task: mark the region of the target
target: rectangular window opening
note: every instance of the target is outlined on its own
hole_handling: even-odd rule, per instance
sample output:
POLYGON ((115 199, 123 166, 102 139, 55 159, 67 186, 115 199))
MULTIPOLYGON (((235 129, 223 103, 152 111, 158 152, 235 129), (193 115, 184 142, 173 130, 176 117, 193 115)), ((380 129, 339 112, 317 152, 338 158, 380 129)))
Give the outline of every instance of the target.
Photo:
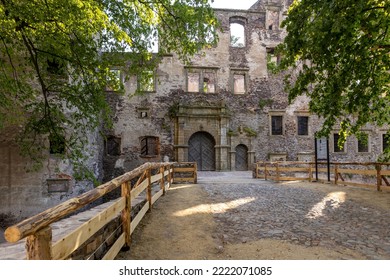
POLYGON ((308 127, 309 121, 309 117, 305 116, 298 116, 298 135, 306 135, 306 137, 309 133, 309 125, 308 127))
POLYGON ((233 88, 234 94, 244 94, 246 93, 245 76, 244 74, 234 74, 233 77, 233 88))
POLYGON ((338 133, 335 133, 333 139, 335 140, 333 141, 334 151, 336 153, 343 153, 345 150, 344 145, 343 147, 339 147, 338 140, 339 142, 340 137, 338 133))
POLYGON ((157 137, 150 136, 146 136, 141 138, 141 156, 144 157, 151 157, 158 156, 159 152, 159 138, 157 137))
POLYGON ((272 132, 271 130, 272 135, 283 135, 283 116, 272 116, 271 118, 272 132))
POLYGON ((386 134, 382 134, 382 150, 383 152, 387 149, 389 148, 390 139, 390 135, 386 134))
POLYGON ((203 82, 203 92, 208 93, 215 93, 215 74, 213 73, 206 73, 208 72, 204 73, 203 82))
POLYGON ((364 134, 359 137, 361 138, 358 138, 358 152, 361 153, 365 153, 369 152, 369 138, 367 134, 364 134))
POLYGON ((190 72, 192 73, 188 73, 187 78, 187 82, 188 92, 199 92, 199 85, 200 77, 200 73, 190 72))
POLYGON ((118 91, 122 89, 122 84, 121 71, 118 69, 110 69, 107 77, 107 81, 106 90, 109 91, 118 91))
POLYGON ((155 92, 156 89, 155 84, 155 75, 154 71, 144 71, 139 75, 138 79, 138 83, 139 91, 144 92, 155 92))

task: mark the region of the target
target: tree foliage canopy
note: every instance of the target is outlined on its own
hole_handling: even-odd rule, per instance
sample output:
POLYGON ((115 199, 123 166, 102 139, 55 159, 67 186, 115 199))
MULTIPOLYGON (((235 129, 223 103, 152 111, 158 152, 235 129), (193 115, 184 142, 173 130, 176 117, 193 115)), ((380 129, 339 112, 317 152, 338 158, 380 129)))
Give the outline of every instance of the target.
POLYGON ((325 122, 320 134, 327 136, 339 121, 341 128, 341 142, 345 141, 346 137, 351 134, 357 134, 364 125, 369 123, 382 126, 390 123, 390 2, 382 0, 295 0, 288 11, 288 15, 282 24, 287 30, 287 35, 283 44, 278 47, 283 59, 281 65, 282 70, 293 67, 298 74, 286 76, 286 82, 290 102, 300 95, 305 94, 310 97, 310 110, 320 116, 324 117, 325 122))
MULTIPOLYGON (((141 72, 143 68, 153 68, 159 59, 153 59, 150 51, 156 43, 157 36, 161 39, 157 56, 173 52, 184 60, 217 40, 215 28, 218 23, 207 0, 117 0, 0 0, 0 129, 16 126, 23 127, 19 134, 23 151, 35 157, 42 147, 41 136, 59 140, 65 139, 67 156, 74 159, 81 158, 85 136, 85 131, 99 127, 103 121, 109 122, 109 108, 105 98, 105 87, 111 75, 110 66, 116 63, 115 56, 102 55, 102 53, 119 53, 126 52, 126 59, 132 61, 127 73, 141 72)), ((113 76, 109 81, 116 81, 113 76)))

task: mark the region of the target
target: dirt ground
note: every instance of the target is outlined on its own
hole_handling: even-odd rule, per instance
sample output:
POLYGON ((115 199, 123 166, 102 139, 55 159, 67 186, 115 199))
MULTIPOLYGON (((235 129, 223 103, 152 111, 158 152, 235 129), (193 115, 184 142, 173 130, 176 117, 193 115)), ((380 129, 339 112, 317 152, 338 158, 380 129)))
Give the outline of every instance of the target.
MULTIPOLYGON (((308 260, 325 259, 329 260, 336 259, 366 259, 356 251, 336 246, 329 248, 318 246, 313 247, 294 244, 284 240, 260 239, 255 241, 234 243, 224 242, 223 237, 216 233, 216 229, 220 226, 213 217, 214 207, 207 192, 199 185, 173 185, 166 195, 158 200, 154 206, 152 212, 147 214, 138 226, 132 236, 132 245, 130 250, 119 254, 116 259, 161 260, 243 260, 247 259, 308 260)), ((348 198, 365 205, 373 205, 378 208, 390 210, 390 193, 379 193, 373 190, 369 190, 321 184, 313 184, 309 187, 325 193, 341 190, 346 193, 348 198)), ((296 188, 307 187, 307 183, 291 183, 287 186, 296 188)))

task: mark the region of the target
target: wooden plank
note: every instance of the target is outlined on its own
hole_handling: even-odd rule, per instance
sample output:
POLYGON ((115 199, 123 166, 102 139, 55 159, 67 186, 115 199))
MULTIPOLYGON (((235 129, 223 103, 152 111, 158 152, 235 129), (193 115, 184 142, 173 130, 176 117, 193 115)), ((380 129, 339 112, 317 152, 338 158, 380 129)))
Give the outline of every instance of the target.
POLYGON ((279 177, 279 181, 306 181, 310 179, 311 178, 307 178, 293 177, 279 177))
POLYGON ((178 167, 180 168, 174 168, 174 172, 176 173, 185 172, 194 172, 195 170, 195 168, 194 167, 190 167, 184 168, 178 167))
POLYGON ((346 185, 359 187, 372 188, 376 188, 376 185, 368 184, 360 183, 345 181, 341 181, 343 182, 339 182, 338 185, 346 185))
POLYGON ((65 259, 81 245, 100 229, 114 218, 117 217, 119 212, 125 208, 126 199, 122 197, 117 200, 117 201, 95 216, 88 221, 83 224, 63 238, 58 241, 53 245, 52 249, 53 259, 65 259))
POLYGON ((390 176, 390 170, 381 170, 381 175, 388 176, 390 176))
POLYGON ((122 231, 125 233, 125 244, 126 248, 130 248, 131 240, 130 226, 131 222, 131 207, 132 209, 131 202, 131 187, 130 182, 125 182, 127 183, 122 184, 121 195, 125 200, 125 207, 121 212, 122 231))
POLYGON ((290 172, 297 171, 301 171, 306 172, 308 171, 308 167, 280 167, 279 170, 282 171, 292 171, 290 172))
POLYGON ((51 244, 52 240, 52 231, 50 227, 46 227, 33 235, 28 236, 26 239, 26 243, 27 259, 30 260, 49 260, 53 259, 52 256, 51 244))
POLYGON ((151 176, 151 183, 154 183, 162 179, 162 174, 161 173, 151 176))
MULTIPOLYGON (((318 168, 318 172, 322 172, 327 173, 327 168, 318 168)), ((315 168, 313 168, 313 172, 315 172, 315 168)), ((330 171, 332 171, 331 169, 330 171)))
POLYGON ((152 178, 151 174, 151 170, 148 170, 147 173, 148 180, 148 184, 147 189, 146 196, 149 206, 149 211, 153 210, 152 209, 152 187, 151 176, 152 178))
POLYGON ((377 171, 375 170, 361 170, 347 169, 343 169, 339 168, 338 171, 339 173, 346 174, 355 174, 368 175, 375 176, 377 175, 377 171))
POLYGON ((164 176, 165 178, 168 174, 169 176, 169 170, 167 170, 164 172, 164 176))
POLYGON ((131 233, 133 233, 133 232, 146 213, 149 209, 149 205, 150 204, 146 203, 141 210, 134 219, 131 223, 131 233))
POLYGON ((267 165, 267 171, 276 171, 276 167, 268 167, 267 165))
POLYGON ((388 186, 381 186, 381 191, 384 192, 382 191, 389 192, 390 192, 390 187, 388 186))
POLYGON ((146 189, 148 185, 148 178, 147 178, 142 182, 135 188, 131 190, 131 199, 135 199, 138 195, 146 189))
POLYGON ((114 260, 125 243, 125 235, 123 232, 120 236, 103 257, 102 260, 114 260))
POLYGON ((179 178, 175 177, 174 180, 176 182, 186 182, 190 181, 193 182, 194 180, 194 178, 190 177, 192 178, 179 178))
POLYGON ((160 190, 160 191, 153 195, 152 200, 152 204, 154 204, 163 194, 163 190, 160 190))

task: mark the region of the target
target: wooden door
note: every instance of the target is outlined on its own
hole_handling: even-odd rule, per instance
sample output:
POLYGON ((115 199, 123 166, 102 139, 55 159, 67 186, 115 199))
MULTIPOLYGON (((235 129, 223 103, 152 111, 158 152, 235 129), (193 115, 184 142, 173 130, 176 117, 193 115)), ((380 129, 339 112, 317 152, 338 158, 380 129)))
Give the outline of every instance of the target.
POLYGON ((236 151, 235 170, 240 171, 244 171, 248 170, 248 149, 245 145, 241 144, 237 146, 235 150, 236 151))
POLYGON ((215 141, 213 137, 209 133, 203 132, 197 132, 192 135, 189 140, 188 157, 189 162, 197 162, 198 170, 203 171, 215 171, 215 141))

